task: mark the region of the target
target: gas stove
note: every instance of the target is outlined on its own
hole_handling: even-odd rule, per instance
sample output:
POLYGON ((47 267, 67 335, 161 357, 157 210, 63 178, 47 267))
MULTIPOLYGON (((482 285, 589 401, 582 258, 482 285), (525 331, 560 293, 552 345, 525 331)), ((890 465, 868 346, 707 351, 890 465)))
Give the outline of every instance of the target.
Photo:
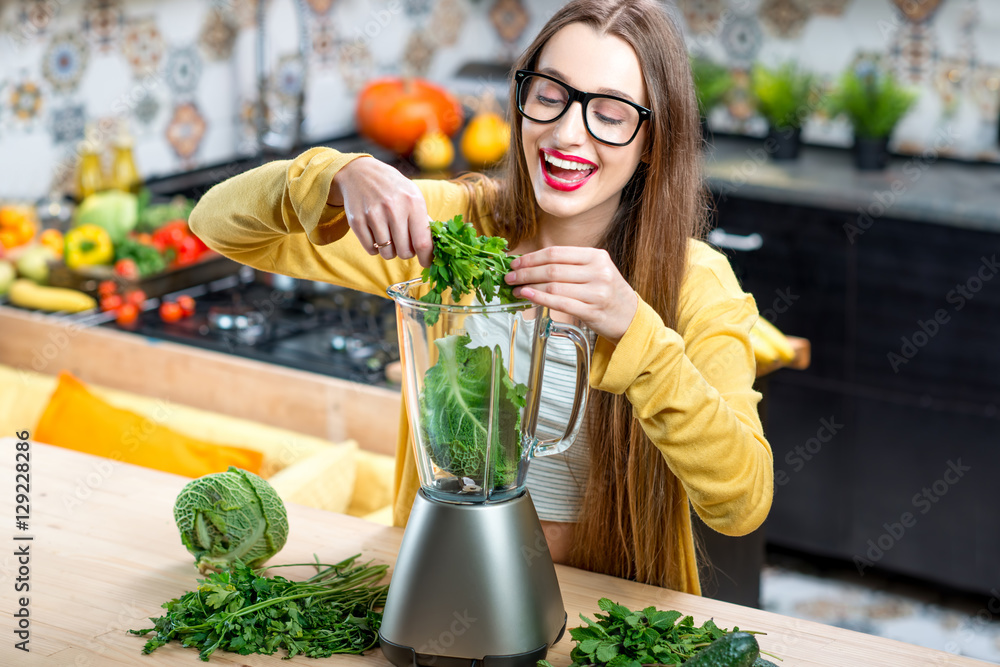
POLYGON ((175 322, 164 322, 155 307, 141 313, 137 322, 130 326, 121 326, 112 321, 103 325, 151 337, 369 384, 388 384, 385 373, 386 366, 399 359, 394 306, 392 300, 329 284, 298 281, 262 273, 244 265, 238 273, 164 297, 167 301, 184 293, 195 299, 195 314, 175 322))

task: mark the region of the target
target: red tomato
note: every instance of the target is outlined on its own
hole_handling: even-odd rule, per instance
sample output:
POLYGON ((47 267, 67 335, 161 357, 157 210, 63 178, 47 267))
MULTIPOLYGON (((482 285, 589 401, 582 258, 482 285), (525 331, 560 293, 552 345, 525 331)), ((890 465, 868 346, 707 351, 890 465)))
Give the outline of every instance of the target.
POLYGON ((123 298, 118 294, 111 294, 103 297, 100 301, 100 309, 105 312, 110 311, 116 311, 123 305, 123 298))
POLYGON ((114 280, 105 280, 100 283, 98 289, 98 295, 103 298, 117 293, 118 287, 114 280))
POLYGON ((130 259, 122 259, 115 263, 115 272, 127 280, 137 280, 139 277, 139 273, 138 268, 134 260, 130 259))
POLYGON ((160 307, 160 316, 163 321, 169 323, 174 323, 183 318, 184 314, 180 305, 175 302, 163 302, 160 307))
POLYGON ((177 266, 186 266, 196 262, 202 252, 198 244, 198 240, 192 236, 185 236, 175 247, 177 251, 176 262, 177 266))
POLYGON ((184 317, 189 317, 195 313, 195 301, 190 295, 182 295, 177 298, 177 304, 181 307, 184 317))
POLYGON ((134 303, 125 303, 118 309, 116 321, 119 325, 126 326, 131 326, 137 321, 139 313, 139 309, 134 303))
POLYGON ((126 303, 133 304, 140 310, 147 297, 143 291, 138 289, 129 291, 126 295, 125 298, 126 303))

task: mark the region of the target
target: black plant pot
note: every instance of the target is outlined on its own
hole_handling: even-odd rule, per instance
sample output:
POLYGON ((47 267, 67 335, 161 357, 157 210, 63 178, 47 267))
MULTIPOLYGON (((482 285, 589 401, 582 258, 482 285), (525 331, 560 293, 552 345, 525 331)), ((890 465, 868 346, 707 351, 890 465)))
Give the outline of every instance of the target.
POLYGON ((888 137, 862 137, 855 135, 852 152, 856 169, 863 171, 879 171, 885 169, 888 163, 889 155, 887 147, 888 143, 888 137))
POLYGON ((793 128, 789 127, 781 128, 776 128, 770 125, 769 130, 765 143, 765 149, 770 154, 771 159, 780 161, 787 160, 794 160, 798 158, 801 142, 800 138, 801 132, 801 128, 793 128))

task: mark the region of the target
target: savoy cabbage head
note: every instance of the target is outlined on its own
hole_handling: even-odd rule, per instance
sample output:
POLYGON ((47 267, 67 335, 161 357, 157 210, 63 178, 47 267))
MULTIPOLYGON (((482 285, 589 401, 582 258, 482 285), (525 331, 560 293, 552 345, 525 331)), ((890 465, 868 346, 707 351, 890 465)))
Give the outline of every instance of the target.
POLYGON ((457 477, 467 477, 486 488, 507 486, 514 483, 521 454, 520 430, 521 426, 521 409, 525 406, 527 386, 511 380, 503 363, 500 347, 469 347, 471 340, 468 334, 448 336, 435 341, 439 354, 438 361, 426 373, 419 403, 421 425, 425 444, 434 463, 443 470, 457 477), (489 445, 493 474, 492 482, 485 480, 487 445, 489 445))
POLYGON ((237 558, 252 568, 259 567, 284 546, 288 531, 287 514, 282 501, 270 484, 256 474, 232 466, 225 472, 209 474, 191 481, 182 490, 175 501, 174 516, 183 544, 196 559, 196 564, 201 572, 229 569, 237 558))

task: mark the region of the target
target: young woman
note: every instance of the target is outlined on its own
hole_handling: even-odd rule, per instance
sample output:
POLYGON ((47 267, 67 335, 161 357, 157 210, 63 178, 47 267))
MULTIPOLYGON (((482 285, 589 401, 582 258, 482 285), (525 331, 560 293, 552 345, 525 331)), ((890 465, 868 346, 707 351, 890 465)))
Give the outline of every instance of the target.
MULTIPOLYGON (((693 593, 701 592, 690 507, 712 528, 727 535, 744 535, 761 525, 770 508, 773 484, 773 458, 758 417, 754 358, 748 334, 758 315, 753 298, 742 291, 725 258, 699 240, 705 209, 700 171, 700 130, 687 54, 680 33, 656 0, 575 0, 556 13, 518 61, 511 93, 514 132, 502 179, 469 178, 458 181, 412 181, 370 156, 313 148, 292 161, 271 163, 222 183, 206 194, 191 216, 191 227, 212 249, 251 266, 296 277, 330 282, 385 296, 386 286, 417 276, 433 255, 428 222, 462 213, 484 234, 506 236, 517 258, 507 279, 519 296, 584 324, 595 336, 588 421, 578 441, 564 454, 534 461, 527 477, 555 561, 693 593)), ((394 523, 404 525, 419 484, 404 413, 397 450, 394 523)))

